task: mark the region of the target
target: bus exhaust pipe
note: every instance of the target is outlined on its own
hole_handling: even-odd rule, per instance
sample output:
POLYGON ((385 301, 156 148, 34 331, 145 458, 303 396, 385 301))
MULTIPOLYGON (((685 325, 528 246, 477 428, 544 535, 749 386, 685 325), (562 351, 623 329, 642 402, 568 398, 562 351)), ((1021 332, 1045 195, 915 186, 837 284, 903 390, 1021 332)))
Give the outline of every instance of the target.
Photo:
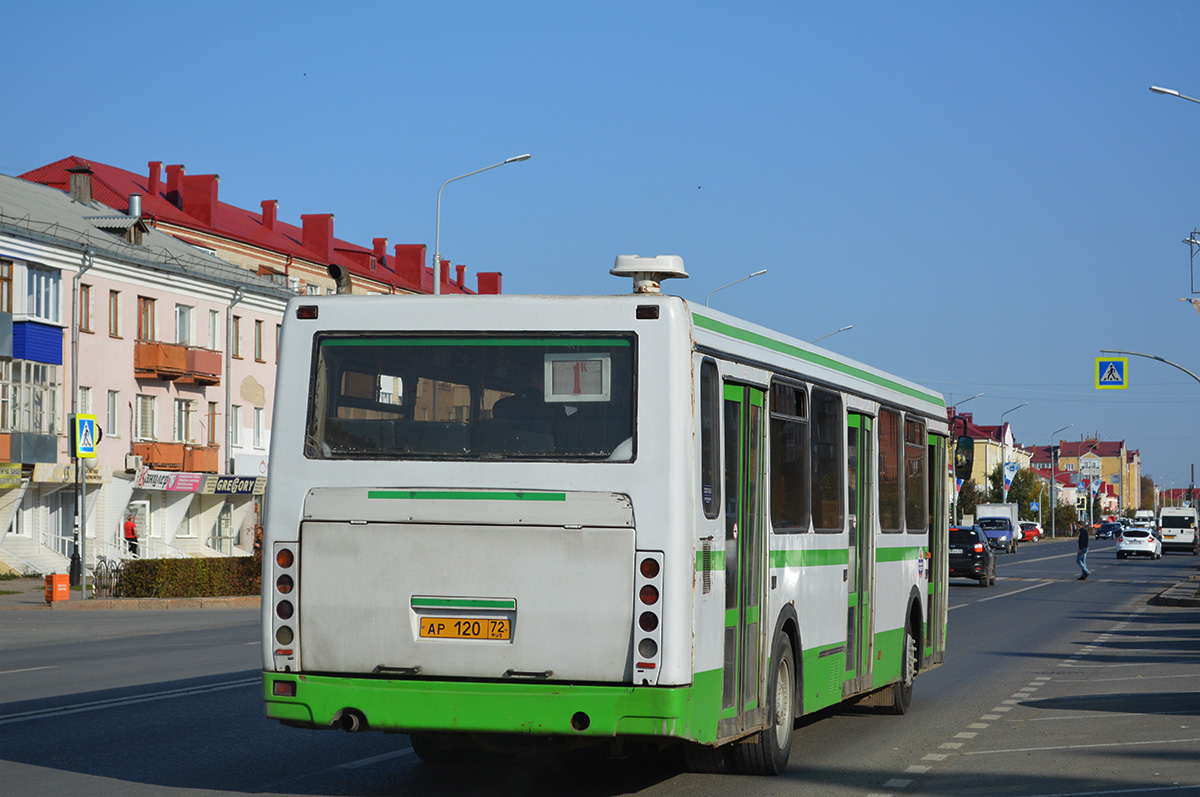
POLYGON ((367 724, 365 717, 361 712, 351 709, 343 711, 338 719, 338 723, 341 729, 349 734, 366 730, 367 724))
POLYGON ((352 292, 350 275, 348 270, 336 264, 329 264, 327 271, 330 277, 335 281, 336 287, 337 294, 348 294, 352 292))

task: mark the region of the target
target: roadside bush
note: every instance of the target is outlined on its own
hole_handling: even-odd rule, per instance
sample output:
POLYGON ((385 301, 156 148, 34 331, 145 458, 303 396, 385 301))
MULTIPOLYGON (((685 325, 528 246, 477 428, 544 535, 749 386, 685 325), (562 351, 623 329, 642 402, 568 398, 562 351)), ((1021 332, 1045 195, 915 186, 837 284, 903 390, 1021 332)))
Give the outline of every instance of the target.
POLYGON ((129 598, 224 597, 258 595, 261 591, 261 557, 257 555, 252 557, 155 559, 131 560, 124 563, 121 575, 121 596, 129 598))

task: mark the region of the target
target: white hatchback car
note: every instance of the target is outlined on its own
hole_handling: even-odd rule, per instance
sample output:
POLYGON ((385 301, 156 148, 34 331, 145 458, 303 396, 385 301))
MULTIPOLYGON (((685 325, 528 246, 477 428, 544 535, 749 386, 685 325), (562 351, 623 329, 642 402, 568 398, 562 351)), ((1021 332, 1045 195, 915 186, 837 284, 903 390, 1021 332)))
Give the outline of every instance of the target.
POLYGON ((1123 559, 1133 555, 1146 555, 1153 559, 1160 559, 1162 555, 1162 543, 1149 529, 1139 528, 1124 528, 1118 537, 1117 552, 1117 559, 1123 559))

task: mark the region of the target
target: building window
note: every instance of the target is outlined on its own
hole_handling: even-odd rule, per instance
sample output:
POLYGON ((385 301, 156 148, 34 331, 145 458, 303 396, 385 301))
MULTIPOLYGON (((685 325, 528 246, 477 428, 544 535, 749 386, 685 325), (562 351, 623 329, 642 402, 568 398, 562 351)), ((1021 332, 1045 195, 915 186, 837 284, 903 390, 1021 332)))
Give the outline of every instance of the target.
POLYGON ((108 321, 109 335, 113 337, 120 337, 119 310, 119 291, 109 290, 109 319, 108 321))
POLYGON ((92 414, 92 387, 80 386, 78 390, 78 414, 92 414))
POLYGON ((311 296, 317 296, 324 295, 325 292, 321 285, 309 283, 305 285, 305 294, 311 296))
POLYGON ((253 445, 257 450, 263 448, 265 410, 262 408, 254 408, 253 445))
POLYGON ((215 310, 209 310, 209 348, 214 351, 220 351, 219 341, 220 317, 219 311, 215 310))
POLYGON ((115 390, 107 390, 107 399, 106 434, 116 438, 120 438, 120 392, 115 390))
POLYGON ((192 320, 194 307, 176 304, 175 309, 176 343, 180 345, 189 346, 193 344, 192 320))
POLYGON ((57 417, 58 397, 57 366, 47 364, 18 360, 12 362, 13 399, 16 403, 14 410, 14 431, 38 434, 58 434, 57 417))
POLYGON ((92 332, 92 286, 87 284, 80 284, 79 307, 79 327, 81 332, 92 332))
POLYGON ((60 302, 60 292, 61 276, 59 271, 29 265, 27 269, 27 300, 26 313, 35 318, 54 323, 61 323, 60 302))
POLYGON ((241 357, 240 346, 240 326, 241 318, 235 315, 232 317, 231 332, 231 338, 229 342, 230 352, 233 357, 241 357))
POLYGON ((12 360, 0 360, 0 432, 12 432, 15 424, 13 395, 15 389, 11 382, 12 368, 12 360))
POLYGON ((255 360, 259 362, 263 362, 263 322, 257 319, 254 323, 254 352, 255 360))
POLYGON ((0 259, 0 312, 12 313, 12 284, 13 264, 12 260, 0 259))
POLYGON ((208 402, 207 409, 207 445, 212 446, 218 444, 217 431, 218 407, 217 402, 208 402))
POLYGON ((177 442, 192 443, 192 401, 178 398, 174 400, 173 429, 173 440, 177 442))
POLYGON ((155 331, 155 299, 138 296, 137 341, 151 342, 156 340, 155 331))
POLYGON ((136 440, 155 440, 156 415, 155 396, 138 394, 137 399, 137 413, 135 419, 134 436, 136 440))
POLYGON ((239 447, 241 444, 240 438, 241 428, 241 411, 242 409, 240 405, 230 405, 230 414, 228 422, 229 426, 230 447, 239 447))

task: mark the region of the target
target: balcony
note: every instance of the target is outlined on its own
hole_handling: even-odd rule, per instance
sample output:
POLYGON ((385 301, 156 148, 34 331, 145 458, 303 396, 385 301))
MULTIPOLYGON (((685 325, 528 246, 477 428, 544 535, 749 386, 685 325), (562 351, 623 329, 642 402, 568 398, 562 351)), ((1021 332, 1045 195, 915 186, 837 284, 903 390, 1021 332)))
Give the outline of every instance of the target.
POLYGON ((186 350, 184 374, 175 381, 179 383, 193 383, 198 385, 213 386, 220 384, 222 371, 222 356, 220 352, 198 347, 189 346, 186 350))
POLYGON ((204 473, 219 473, 219 446, 205 446, 174 442, 143 441, 133 443, 133 454, 142 457, 144 466, 153 470, 178 471, 204 473))
POLYGON ((219 469, 219 446, 184 445, 184 470, 189 472, 208 473, 217 473, 219 469))
POLYGON ((133 442, 133 453, 142 457, 144 466, 156 470, 179 471, 184 470, 185 452, 185 443, 148 442, 133 442))
POLYGON ((175 380, 185 375, 187 368, 187 346, 148 341, 136 341, 135 346, 135 358, 134 369, 136 377, 175 380))

